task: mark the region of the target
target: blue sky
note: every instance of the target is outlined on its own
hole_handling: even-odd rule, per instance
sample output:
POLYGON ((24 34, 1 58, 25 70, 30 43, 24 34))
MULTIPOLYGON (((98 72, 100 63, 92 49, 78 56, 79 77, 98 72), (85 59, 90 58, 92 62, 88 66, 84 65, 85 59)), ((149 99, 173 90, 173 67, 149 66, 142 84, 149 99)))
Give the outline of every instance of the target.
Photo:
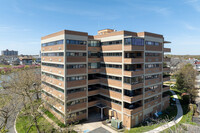
POLYGON ((40 38, 45 35, 65 29, 89 32, 89 34, 95 35, 99 29, 112 28, 118 30, 128 30, 138 32, 146 31, 163 34, 166 40, 173 42, 170 44, 166 44, 165 47, 171 47, 172 51, 172 54, 200 54, 200 0, 0 0, 0 50, 9 49, 18 50, 20 54, 38 54, 40 49, 40 38))

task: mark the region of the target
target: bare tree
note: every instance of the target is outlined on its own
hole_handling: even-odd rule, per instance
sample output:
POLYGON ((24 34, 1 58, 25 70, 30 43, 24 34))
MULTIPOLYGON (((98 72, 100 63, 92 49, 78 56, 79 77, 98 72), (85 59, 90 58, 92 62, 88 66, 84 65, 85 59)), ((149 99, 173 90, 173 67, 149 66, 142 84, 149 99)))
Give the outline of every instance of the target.
MULTIPOLYGON (((17 72, 11 73, 13 74, 8 75, 9 78, 3 79, 4 87, 5 90, 10 93, 18 95, 18 99, 20 100, 23 105, 23 108, 19 116, 26 116, 29 118, 27 126, 24 130, 28 133, 33 126, 36 127, 38 133, 49 132, 54 132, 54 129, 55 130, 53 125, 48 125, 52 123, 41 123, 40 120, 43 116, 42 108, 46 108, 47 103, 52 106, 53 105, 64 104, 64 101, 61 100, 52 96, 51 93, 50 94, 46 88, 44 92, 44 87, 41 82, 41 75, 40 70, 36 69, 30 69, 28 70, 24 70, 17 72)), ((67 127, 63 130, 57 128, 56 130, 58 130, 55 132, 69 132, 72 130, 73 124, 67 124, 67 127)), ((70 113, 66 115, 64 115, 64 118, 68 121, 73 121, 73 115, 70 115, 70 113)), ((46 78, 47 77, 42 76, 42 78, 46 78)))

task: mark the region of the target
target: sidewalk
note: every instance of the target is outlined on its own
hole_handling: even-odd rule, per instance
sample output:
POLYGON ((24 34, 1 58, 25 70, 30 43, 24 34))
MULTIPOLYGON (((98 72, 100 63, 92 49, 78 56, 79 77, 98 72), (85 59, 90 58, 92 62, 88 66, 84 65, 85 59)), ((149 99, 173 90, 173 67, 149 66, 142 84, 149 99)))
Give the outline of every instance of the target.
POLYGON ((183 111, 179 100, 178 99, 178 98, 175 92, 171 90, 170 90, 172 93, 174 98, 178 100, 176 100, 177 112, 178 110, 177 115, 174 119, 175 120, 170 121, 170 122, 159 127, 145 133, 158 133, 164 130, 173 126, 181 120, 183 116, 183 111))

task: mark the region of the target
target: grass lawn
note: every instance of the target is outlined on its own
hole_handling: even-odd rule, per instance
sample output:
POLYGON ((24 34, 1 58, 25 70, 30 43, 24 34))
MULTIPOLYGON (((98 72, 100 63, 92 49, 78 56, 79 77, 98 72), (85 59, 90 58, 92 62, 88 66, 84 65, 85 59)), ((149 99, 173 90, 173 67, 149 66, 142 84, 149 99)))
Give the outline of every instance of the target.
MULTIPOLYGON (((30 123, 31 116, 20 116, 20 113, 16 121, 16 129, 18 133, 26 133, 28 129, 30 126, 29 122, 30 123)), ((47 126, 44 125, 48 125, 51 126, 44 117, 40 117, 39 119, 39 123, 41 126, 41 124, 45 126, 40 128, 43 129, 45 128, 45 130, 47 126)), ((30 130, 30 133, 37 133, 36 127, 34 126, 32 126, 30 130)))
POLYGON ((51 119, 59 126, 63 128, 64 127, 66 127, 66 125, 56 118, 52 113, 47 110, 43 108, 42 107, 42 111, 51 119))
MULTIPOLYGON (((125 132, 126 133, 140 133, 155 129, 156 128, 160 126, 165 124, 167 122, 165 121, 161 121, 164 120, 168 119, 167 120, 169 121, 173 119, 177 114, 177 107, 175 106, 170 106, 164 111, 163 112, 167 111, 165 112, 169 112, 169 114, 164 113, 158 118, 160 122, 149 124, 151 125, 142 125, 142 124, 137 127, 132 128, 128 131, 127 129, 125 132)), ((170 102, 174 102, 172 100, 173 96, 171 92, 168 92, 171 97, 170 100, 170 102)))

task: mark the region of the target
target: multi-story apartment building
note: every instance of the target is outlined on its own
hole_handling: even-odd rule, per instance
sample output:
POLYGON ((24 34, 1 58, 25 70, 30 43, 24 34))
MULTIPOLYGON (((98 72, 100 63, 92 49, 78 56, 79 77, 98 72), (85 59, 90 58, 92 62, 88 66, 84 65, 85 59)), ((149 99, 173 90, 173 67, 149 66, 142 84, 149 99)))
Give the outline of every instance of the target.
MULTIPOLYGON (((57 99, 57 102, 53 105, 47 106, 49 110, 63 122, 67 123, 64 115, 69 113, 76 114, 76 120, 86 119, 90 116, 91 112, 95 112, 100 113, 102 118, 106 116, 121 120, 124 126, 128 128, 133 127, 155 113, 164 110, 169 104, 169 96, 167 96, 165 92, 169 90, 169 87, 163 86, 163 82, 167 81, 171 78, 167 74, 171 69, 164 67, 163 63, 171 60, 164 57, 164 53, 172 50, 168 48, 164 48, 164 44, 169 42, 165 41, 163 35, 146 32, 141 32, 139 33, 127 31, 116 31, 111 29, 99 30, 98 35, 92 36, 85 32, 81 32, 65 30, 48 35, 41 38, 42 47, 41 50, 42 56, 41 58, 42 62, 43 92, 44 90, 43 96, 57 99)), ((48 103, 48 101, 45 97, 44 99, 48 103)))
POLYGON ((18 56, 18 51, 10 50, 6 49, 6 50, 1 51, 1 55, 6 56, 18 56))

